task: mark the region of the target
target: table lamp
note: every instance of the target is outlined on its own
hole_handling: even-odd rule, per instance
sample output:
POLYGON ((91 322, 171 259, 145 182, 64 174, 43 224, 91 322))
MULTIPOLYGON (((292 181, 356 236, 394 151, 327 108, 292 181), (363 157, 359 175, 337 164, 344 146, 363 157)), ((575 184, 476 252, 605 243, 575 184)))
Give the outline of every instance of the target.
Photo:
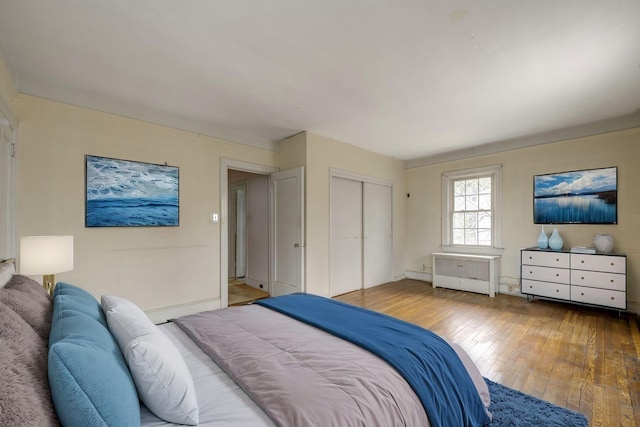
POLYGON ((20 273, 24 275, 43 275, 43 286, 52 296, 55 285, 55 274, 72 270, 74 265, 73 235, 51 235, 49 236, 24 236, 20 238, 20 273))

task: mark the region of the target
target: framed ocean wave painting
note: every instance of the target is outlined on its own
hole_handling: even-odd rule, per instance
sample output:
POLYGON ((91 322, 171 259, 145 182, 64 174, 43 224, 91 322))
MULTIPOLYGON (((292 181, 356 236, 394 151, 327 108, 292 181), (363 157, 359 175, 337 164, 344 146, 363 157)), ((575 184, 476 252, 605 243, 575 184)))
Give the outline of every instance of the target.
POLYGON ((609 167, 605 168, 572 171, 534 176, 534 190, 533 213, 535 224, 617 224, 617 167, 609 167))
POLYGON ((86 196, 85 201, 85 227, 130 227, 179 226, 179 167, 87 155, 85 159, 86 196))

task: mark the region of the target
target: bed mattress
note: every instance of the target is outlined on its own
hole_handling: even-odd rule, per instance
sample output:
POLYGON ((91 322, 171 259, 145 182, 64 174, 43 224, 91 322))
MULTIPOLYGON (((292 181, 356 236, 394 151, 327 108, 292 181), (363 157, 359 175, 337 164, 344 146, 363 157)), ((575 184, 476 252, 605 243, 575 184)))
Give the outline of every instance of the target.
MULTIPOLYGON (((258 427, 275 425, 256 403, 217 365, 183 332, 173 322, 159 325, 160 330, 174 343, 182 355, 192 375, 199 405, 199 426, 206 427, 230 426, 237 427, 258 427)), ((158 418, 143 406, 141 410, 141 427, 174 425, 158 418)))

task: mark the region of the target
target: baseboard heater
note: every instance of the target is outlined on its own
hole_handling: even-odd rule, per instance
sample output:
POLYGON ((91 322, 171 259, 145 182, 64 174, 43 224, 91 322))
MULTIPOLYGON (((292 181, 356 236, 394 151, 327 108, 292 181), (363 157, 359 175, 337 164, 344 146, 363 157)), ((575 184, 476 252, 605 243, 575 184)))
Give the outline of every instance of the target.
POLYGON ((463 254, 455 253, 433 253, 432 274, 432 283, 434 288, 440 287, 485 294, 494 297, 498 288, 499 266, 500 256, 463 254))

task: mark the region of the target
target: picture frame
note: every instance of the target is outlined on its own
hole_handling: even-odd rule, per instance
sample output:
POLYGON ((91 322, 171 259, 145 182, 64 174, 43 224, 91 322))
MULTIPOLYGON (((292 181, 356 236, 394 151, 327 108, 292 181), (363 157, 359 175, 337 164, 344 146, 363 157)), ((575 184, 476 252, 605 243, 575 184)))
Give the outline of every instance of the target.
POLYGON ((163 227, 179 226, 179 167, 173 166, 90 155, 85 155, 85 227, 163 227))
POLYGON ((617 166, 603 168, 589 169, 537 175, 533 176, 533 216, 535 224, 617 224, 617 166))

